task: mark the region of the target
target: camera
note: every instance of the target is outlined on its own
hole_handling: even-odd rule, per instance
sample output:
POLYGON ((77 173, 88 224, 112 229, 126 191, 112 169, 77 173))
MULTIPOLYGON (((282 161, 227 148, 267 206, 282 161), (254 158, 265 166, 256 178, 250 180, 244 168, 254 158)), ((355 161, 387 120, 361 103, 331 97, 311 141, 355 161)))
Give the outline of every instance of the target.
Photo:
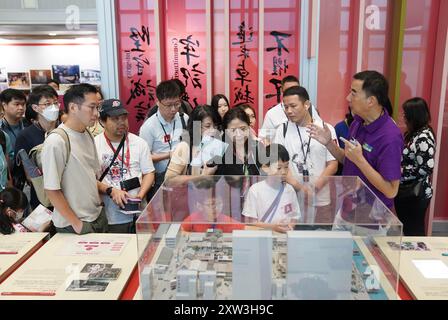
POLYGON ((120 182, 120 186, 122 190, 129 191, 135 189, 140 188, 140 181, 138 177, 136 177, 126 180, 120 182))
POLYGON ((137 198, 129 198, 128 197, 127 202, 122 209, 124 211, 134 212, 135 211, 140 211, 140 208, 141 200, 137 198))

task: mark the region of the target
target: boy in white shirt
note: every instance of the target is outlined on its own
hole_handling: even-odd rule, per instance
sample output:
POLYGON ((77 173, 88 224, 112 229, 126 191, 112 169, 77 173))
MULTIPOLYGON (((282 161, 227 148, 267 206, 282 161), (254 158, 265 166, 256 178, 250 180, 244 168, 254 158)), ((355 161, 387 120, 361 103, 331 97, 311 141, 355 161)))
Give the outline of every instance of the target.
POLYGON ((292 229, 294 223, 297 223, 301 217, 297 195, 293 187, 286 183, 286 178, 289 168, 289 154, 284 146, 276 144, 272 144, 265 148, 265 155, 258 154, 258 167, 261 168, 261 172, 268 176, 266 179, 251 186, 246 197, 243 209, 242 215, 248 218, 247 221, 251 222, 255 222, 257 226, 273 229, 274 231, 285 232, 292 229))

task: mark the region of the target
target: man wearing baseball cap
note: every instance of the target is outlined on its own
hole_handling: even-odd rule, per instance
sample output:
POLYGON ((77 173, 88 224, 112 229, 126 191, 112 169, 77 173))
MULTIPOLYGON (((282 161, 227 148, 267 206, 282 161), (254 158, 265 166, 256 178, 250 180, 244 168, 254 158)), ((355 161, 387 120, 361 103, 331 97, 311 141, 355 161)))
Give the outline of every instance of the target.
POLYGON ((129 132, 128 112, 122 102, 117 99, 110 99, 102 102, 99 111, 100 124, 104 127, 104 132, 95 137, 95 143, 101 168, 102 175, 99 188, 105 207, 108 223, 108 233, 135 233, 135 219, 141 207, 141 203, 154 181, 154 168, 149 148, 145 140, 129 132))

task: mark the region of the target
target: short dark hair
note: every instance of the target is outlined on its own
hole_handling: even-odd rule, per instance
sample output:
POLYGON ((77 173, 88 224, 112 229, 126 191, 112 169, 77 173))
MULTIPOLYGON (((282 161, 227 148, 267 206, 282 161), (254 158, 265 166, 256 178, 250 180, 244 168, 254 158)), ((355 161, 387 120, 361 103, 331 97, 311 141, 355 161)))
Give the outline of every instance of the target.
POLYGON ((310 100, 309 94, 305 88, 300 86, 289 87, 283 94, 283 97, 292 96, 297 95, 299 98, 303 103, 310 100))
POLYGON ((393 108, 392 103, 389 97, 388 97, 386 101, 386 104, 383 106, 386 110, 391 118, 393 115, 393 108))
POLYGON ((281 160, 281 161, 286 162, 290 161, 289 151, 282 145, 273 143, 265 147, 263 145, 259 145, 259 148, 257 158, 257 165, 259 168, 264 165, 270 165, 281 160), (264 155, 261 151, 263 147, 264 155))
POLYGON ((432 130, 430 125, 431 119, 430 111, 427 103, 424 99, 419 97, 415 97, 406 101, 402 106, 407 124, 407 131, 405 134, 405 139, 406 143, 410 141, 411 138, 423 128, 428 128, 432 130))
POLYGON ((161 101, 165 99, 170 99, 177 98, 181 96, 181 90, 175 81, 169 80, 167 80, 159 83, 156 89, 156 96, 159 101, 161 101))
POLYGON ((179 88, 182 96, 185 92, 185 86, 183 82, 179 79, 177 78, 172 79, 172 80, 179 88))
POLYGON ((281 82, 281 86, 283 87, 285 83, 291 82, 295 82, 299 83, 300 86, 300 82, 296 76, 292 75, 288 75, 283 78, 281 82))
POLYGON ((15 89, 9 88, 1 92, 0 97, 0 103, 4 103, 8 104, 9 103, 13 100, 26 101, 26 96, 23 91, 15 89))
POLYGON ((250 126, 250 119, 246 112, 240 108, 231 108, 225 115, 223 119, 223 129, 225 130, 227 129, 230 122, 235 119, 238 119, 246 123, 250 126))
POLYGON ((69 111, 69 104, 71 103, 82 104, 85 100, 85 95, 91 93, 96 94, 98 91, 96 87, 90 84, 84 83, 82 84, 75 85, 69 88, 64 95, 63 99, 64 105, 64 110, 67 114, 69 111))
POLYGON ((354 79, 357 80, 363 81, 362 90, 366 93, 367 97, 374 96, 377 100, 379 105, 386 107, 388 102, 388 95, 389 87, 388 82, 385 77, 380 72, 374 71, 369 70, 367 71, 363 71, 358 73, 354 75, 354 79))
POLYGON ((200 105, 196 107, 195 107, 192 112, 188 120, 187 128, 189 135, 190 141, 190 145, 192 145, 193 139, 193 127, 194 121, 198 121, 202 122, 205 118, 210 117, 216 127, 218 125, 218 121, 217 114, 212 110, 211 106, 207 105, 200 105))
POLYGON ((60 82, 57 80, 55 79, 51 79, 45 84, 49 85, 50 83, 54 83, 58 85, 58 88, 60 86, 60 82))
POLYGON ((32 105, 35 104, 37 105, 41 99, 42 98, 58 98, 58 94, 54 88, 48 85, 41 85, 34 87, 30 94, 27 103, 25 114, 26 119, 30 121, 33 120, 37 119, 37 112, 33 110, 32 105))

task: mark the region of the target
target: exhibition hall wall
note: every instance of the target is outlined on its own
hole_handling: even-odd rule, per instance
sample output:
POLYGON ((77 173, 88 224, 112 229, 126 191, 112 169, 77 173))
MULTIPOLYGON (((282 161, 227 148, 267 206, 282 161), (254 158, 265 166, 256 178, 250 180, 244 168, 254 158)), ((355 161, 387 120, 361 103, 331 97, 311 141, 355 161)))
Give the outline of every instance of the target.
POLYGON ((57 65, 66 66, 71 65, 79 66, 80 72, 87 70, 93 70, 100 71, 100 65, 99 48, 98 44, 83 44, 72 41, 66 40, 59 44, 47 39, 47 41, 22 42, 14 41, 15 42, 0 43, 0 67, 3 73, 27 73, 31 70, 52 70, 52 65, 57 65))

